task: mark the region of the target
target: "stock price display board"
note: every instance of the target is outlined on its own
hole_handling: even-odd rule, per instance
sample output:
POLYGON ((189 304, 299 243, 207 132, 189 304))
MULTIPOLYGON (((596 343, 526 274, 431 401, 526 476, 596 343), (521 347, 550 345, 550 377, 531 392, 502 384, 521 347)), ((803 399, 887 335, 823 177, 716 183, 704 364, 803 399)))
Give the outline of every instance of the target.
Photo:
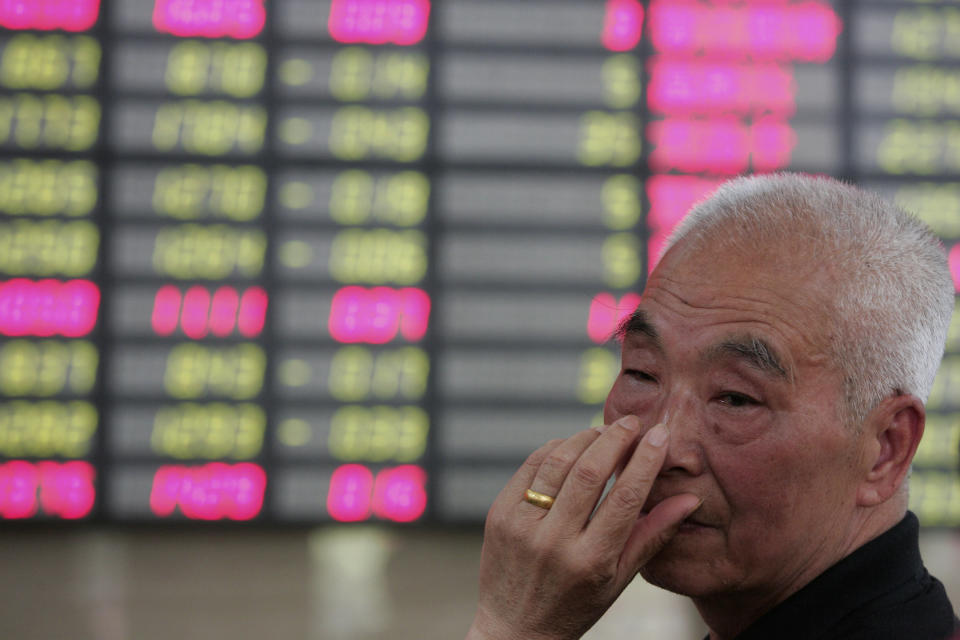
MULTIPOLYGON (((595 423, 619 362, 609 334, 634 304, 665 237, 691 204, 732 174, 783 169, 837 175, 875 188, 919 213, 942 236, 960 277, 960 8, 937 2, 528 0, 5 0, 0 6, 0 508, 4 520, 347 522, 479 522, 496 493, 529 450, 595 423)), ((955 471, 960 425, 960 324, 931 397, 927 431, 911 479, 913 507, 927 526, 960 525, 960 489, 955 471)))

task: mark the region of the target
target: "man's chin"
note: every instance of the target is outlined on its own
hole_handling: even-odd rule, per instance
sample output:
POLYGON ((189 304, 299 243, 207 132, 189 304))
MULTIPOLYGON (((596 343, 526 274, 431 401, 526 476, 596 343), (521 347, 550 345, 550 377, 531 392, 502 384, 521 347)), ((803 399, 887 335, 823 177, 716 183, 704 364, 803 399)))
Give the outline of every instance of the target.
POLYGON ((693 548, 684 541, 675 539, 671 541, 642 567, 639 573, 649 583, 669 591, 694 598, 714 592, 717 587, 716 581, 712 579, 711 562, 701 549, 693 548))

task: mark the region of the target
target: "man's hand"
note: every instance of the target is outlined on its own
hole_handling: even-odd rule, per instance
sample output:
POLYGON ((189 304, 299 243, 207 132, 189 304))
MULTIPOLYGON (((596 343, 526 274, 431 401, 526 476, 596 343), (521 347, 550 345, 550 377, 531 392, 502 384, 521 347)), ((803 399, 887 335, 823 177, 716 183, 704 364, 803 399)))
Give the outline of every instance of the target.
POLYGON ((641 513, 648 493, 664 461, 669 433, 664 425, 657 425, 641 437, 641 424, 635 416, 625 416, 610 426, 590 428, 565 440, 551 441, 530 455, 496 499, 487 517, 481 562, 479 606, 467 640, 556 640, 578 638, 598 620, 642 567, 672 537, 683 520, 700 506, 696 495, 680 494, 662 501, 648 514, 641 513), (549 510, 528 503, 523 498, 527 488, 557 498, 549 510), (622 464, 622 471, 601 504, 596 507, 606 483, 622 464))

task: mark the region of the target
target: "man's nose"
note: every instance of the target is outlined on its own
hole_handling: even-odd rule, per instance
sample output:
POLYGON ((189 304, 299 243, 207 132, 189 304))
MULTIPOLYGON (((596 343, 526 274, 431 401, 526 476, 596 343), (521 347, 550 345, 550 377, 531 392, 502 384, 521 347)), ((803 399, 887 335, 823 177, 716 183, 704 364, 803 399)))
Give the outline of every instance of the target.
POLYGON ((670 434, 667 447, 667 454, 660 474, 682 474, 697 475, 703 472, 703 434, 704 416, 690 397, 684 399, 678 398, 671 402, 666 402, 659 421, 664 422, 670 434))

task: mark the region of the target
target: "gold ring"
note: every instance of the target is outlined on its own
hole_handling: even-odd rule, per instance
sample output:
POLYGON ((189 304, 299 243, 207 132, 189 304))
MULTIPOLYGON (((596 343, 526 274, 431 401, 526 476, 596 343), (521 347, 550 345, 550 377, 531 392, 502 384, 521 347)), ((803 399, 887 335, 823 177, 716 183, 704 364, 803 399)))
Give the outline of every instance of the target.
POLYGON ((553 506, 555 499, 554 497, 541 493, 535 491, 531 489, 527 489, 525 493, 524 500, 533 505, 548 510, 553 506))

